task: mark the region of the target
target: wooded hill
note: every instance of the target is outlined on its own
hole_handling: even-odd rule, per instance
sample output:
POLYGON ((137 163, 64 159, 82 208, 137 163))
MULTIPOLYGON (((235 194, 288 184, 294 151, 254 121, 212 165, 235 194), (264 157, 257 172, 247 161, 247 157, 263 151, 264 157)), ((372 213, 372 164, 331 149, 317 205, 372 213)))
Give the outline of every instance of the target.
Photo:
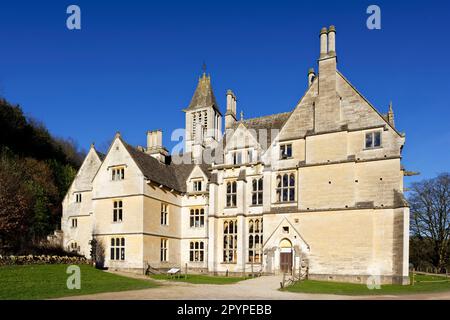
POLYGON ((0 253, 29 253, 37 242, 50 234, 59 227, 62 209, 61 203, 82 161, 84 155, 78 151, 76 145, 73 140, 53 137, 42 123, 26 116, 20 106, 12 105, 0 97, 0 253))

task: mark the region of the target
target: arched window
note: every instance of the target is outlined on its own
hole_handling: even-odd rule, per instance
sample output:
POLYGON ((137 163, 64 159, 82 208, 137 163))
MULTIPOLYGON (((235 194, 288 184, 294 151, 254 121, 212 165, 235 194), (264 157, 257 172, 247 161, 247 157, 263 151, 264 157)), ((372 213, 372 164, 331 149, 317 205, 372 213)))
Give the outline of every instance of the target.
POLYGON ((285 173, 287 174, 279 175, 277 177, 277 181, 276 198, 277 202, 291 202, 295 201, 295 174, 293 173, 289 174, 285 173))
POLYGON ((249 242, 248 251, 248 261, 251 263, 262 263, 262 259, 263 237, 263 219, 256 219, 254 220, 249 220, 249 237, 248 244, 249 242))
POLYGON ((237 261, 237 257, 236 253, 237 249, 237 220, 228 220, 224 222, 224 226, 223 257, 223 262, 228 263, 234 263, 237 261))

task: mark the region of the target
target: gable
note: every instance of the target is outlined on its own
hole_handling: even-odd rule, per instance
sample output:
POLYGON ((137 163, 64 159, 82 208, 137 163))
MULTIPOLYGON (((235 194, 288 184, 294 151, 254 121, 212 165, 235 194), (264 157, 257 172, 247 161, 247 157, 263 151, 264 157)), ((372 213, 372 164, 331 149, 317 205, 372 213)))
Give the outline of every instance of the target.
POLYGON ((376 126, 382 126, 386 125, 395 131, 400 137, 401 135, 382 115, 339 71, 337 71, 337 92, 341 98, 342 120, 348 127, 351 130, 371 127, 376 126))
POLYGON ((77 191, 86 191, 92 189, 92 181, 96 173, 102 162, 94 148, 91 148, 85 158, 72 184, 71 189, 77 191))
POLYGON ((318 81, 316 78, 311 85, 307 90, 304 95, 297 104, 295 108, 289 118, 283 126, 280 131, 279 138, 280 141, 285 140, 292 140, 304 137, 309 130, 313 130, 314 122, 314 115, 313 104, 318 93, 318 81))

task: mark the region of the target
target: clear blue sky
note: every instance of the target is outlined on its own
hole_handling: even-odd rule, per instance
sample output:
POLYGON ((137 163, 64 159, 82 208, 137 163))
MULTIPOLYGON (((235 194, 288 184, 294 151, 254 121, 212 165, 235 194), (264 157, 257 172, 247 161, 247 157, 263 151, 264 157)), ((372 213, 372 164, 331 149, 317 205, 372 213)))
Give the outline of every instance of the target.
POLYGON ((447 1, 232 1, 61 1, 15 1, 0 2, 0 94, 12 102, 20 104, 26 113, 44 122, 54 135, 74 138, 84 150, 94 141, 102 149, 118 130, 129 143, 144 145, 146 130, 164 128, 164 142, 169 149, 173 145, 169 135, 173 129, 184 127, 184 114, 181 110, 188 105, 200 75, 202 63, 206 61, 220 107, 224 111, 226 89, 233 88, 238 98, 238 111, 243 110, 246 118, 292 110, 306 89, 308 67, 315 67, 319 52, 319 31, 322 26, 337 25, 338 69, 382 112, 386 112, 389 101, 393 100, 397 127, 408 134, 403 156, 406 169, 423 172, 421 176, 407 179, 406 183, 450 170, 450 44, 449 39, 450 7, 447 1), (69 31, 66 27, 66 7, 71 4, 80 5, 82 12, 82 31, 69 31), (366 8, 371 4, 380 5, 382 15, 382 30, 366 29, 366 8))

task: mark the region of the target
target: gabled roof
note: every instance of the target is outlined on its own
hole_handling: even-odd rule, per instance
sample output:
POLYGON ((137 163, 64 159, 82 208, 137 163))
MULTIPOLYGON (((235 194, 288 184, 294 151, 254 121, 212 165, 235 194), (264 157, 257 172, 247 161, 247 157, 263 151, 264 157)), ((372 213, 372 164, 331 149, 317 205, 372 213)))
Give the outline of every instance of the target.
POLYGON ((210 76, 203 72, 203 76, 199 78, 199 82, 189 105, 184 111, 193 110, 202 108, 211 107, 215 109, 219 114, 221 114, 212 88, 210 76))
MULTIPOLYGON (((165 186, 168 188, 181 192, 186 192, 186 182, 189 176, 196 165, 197 164, 175 164, 171 162, 167 164, 162 163, 155 158, 147 154, 128 144, 121 139, 127 150, 145 177, 154 182, 165 186)), ((202 171, 209 177, 210 175, 209 170, 207 170, 207 165, 199 165, 202 171)))

